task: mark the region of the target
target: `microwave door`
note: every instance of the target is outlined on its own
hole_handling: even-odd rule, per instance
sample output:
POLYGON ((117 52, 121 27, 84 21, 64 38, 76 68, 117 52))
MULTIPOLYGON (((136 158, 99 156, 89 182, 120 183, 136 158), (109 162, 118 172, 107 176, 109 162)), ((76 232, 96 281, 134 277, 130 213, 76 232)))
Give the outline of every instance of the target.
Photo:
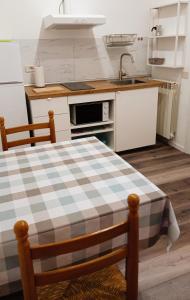
POLYGON ((101 122, 102 120, 102 103, 87 103, 89 104, 76 105, 76 122, 78 125, 81 124, 97 122, 101 122))

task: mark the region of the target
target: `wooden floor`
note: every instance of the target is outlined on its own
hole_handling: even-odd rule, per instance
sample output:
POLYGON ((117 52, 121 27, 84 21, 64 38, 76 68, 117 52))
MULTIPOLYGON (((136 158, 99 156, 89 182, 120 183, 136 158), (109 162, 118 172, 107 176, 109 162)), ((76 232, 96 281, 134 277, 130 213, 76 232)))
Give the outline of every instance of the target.
POLYGON ((173 206, 181 232, 179 240, 175 242, 169 253, 166 252, 166 239, 162 236, 158 242, 152 247, 140 252, 139 273, 139 300, 190 300, 190 294, 189 282, 190 278, 190 155, 185 154, 165 144, 159 143, 156 146, 140 150, 119 154, 134 167, 154 183, 169 196, 173 206), (177 287, 178 293, 176 292, 177 287))
MULTIPOLYGON (((122 153, 121 156, 134 167, 154 183, 169 196, 173 206, 180 227, 181 233, 180 239, 174 244, 173 249, 175 250, 188 245, 190 241, 190 155, 181 152, 166 144, 161 143, 157 143, 157 145, 152 147, 139 150, 122 153)), ((154 247, 143 252, 143 259, 149 259, 153 256, 157 256, 161 254, 165 251, 165 247, 163 247, 163 241, 157 243, 154 247)))

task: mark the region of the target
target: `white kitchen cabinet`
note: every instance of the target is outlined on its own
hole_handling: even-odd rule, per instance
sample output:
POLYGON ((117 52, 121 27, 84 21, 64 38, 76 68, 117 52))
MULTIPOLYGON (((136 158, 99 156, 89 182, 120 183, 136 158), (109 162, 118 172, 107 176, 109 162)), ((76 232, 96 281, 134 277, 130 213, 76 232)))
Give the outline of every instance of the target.
POLYGON ((40 99, 30 101, 30 104, 33 118, 34 117, 40 117, 48 115, 48 111, 51 110, 53 110, 55 114, 61 114, 63 113, 68 114, 69 112, 69 108, 68 104, 67 97, 60 97, 56 98, 52 98, 40 99))
MULTIPOLYGON (((70 140, 71 138, 70 121, 69 114, 61 114, 59 115, 55 115, 55 122, 56 140, 58 142, 64 142, 62 141, 70 140)), ((43 116, 45 117, 41 117, 33 118, 33 122, 35 123, 39 123, 48 122, 48 116, 43 116)), ((35 132, 35 136, 49 135, 49 129, 43 129, 39 130, 36 130, 35 132)), ((47 143, 48 142, 44 142, 43 144, 47 143)))
POLYGON ((57 142, 61 142, 69 140, 71 140, 71 134, 70 130, 65 130, 67 131, 60 131, 56 132, 56 140, 57 142))
POLYGON ((102 102, 107 101, 109 104, 109 117, 107 121, 102 121, 84 124, 80 124, 76 125, 71 123, 71 139, 73 139, 91 136, 95 136, 107 145, 113 150, 115 150, 115 131, 114 133, 115 127, 114 123, 115 121, 115 92, 108 92, 106 93, 98 93, 88 94, 82 95, 68 96, 68 102, 69 106, 76 104, 92 103, 97 102, 102 102))
MULTIPOLYGON (((56 115, 56 113, 54 117, 55 125, 55 131, 69 130, 70 128, 70 119, 69 114, 60 114, 56 115)), ((40 117, 34 117, 33 120, 34 123, 41 123, 48 122, 49 120, 49 118, 47 114, 46 116, 40 117)))
MULTIPOLYGON (((63 131, 56 131, 56 142, 63 142, 69 140, 71 140, 71 134, 70 130, 67 130, 63 131)), ((49 130, 47 129, 43 129, 41 130, 37 130, 35 134, 35 136, 49 135, 47 134, 49 134, 49 130)), ((42 142, 38 143, 38 145, 43 145, 48 143, 50 142, 42 142)))
MULTIPOLYGON (((31 100, 30 103, 31 117, 31 121, 35 123, 42 122, 46 122, 48 119, 48 110, 53 110, 55 114, 55 125, 57 140, 58 142, 82 137, 95 135, 107 143, 113 150, 118 152, 150 145, 155 144, 156 138, 157 105, 158 97, 158 87, 154 88, 149 88, 123 91, 111 93, 101 93, 86 95, 77 95, 73 96, 52 98, 31 100), (94 102, 96 101, 109 101, 110 107, 109 115, 110 119, 106 122, 102 122, 79 125, 70 124, 70 113, 69 106, 77 103, 94 102)), ((36 136, 49 133, 45 130, 36 131, 36 136)))
POLYGON ((156 140, 156 129, 157 115, 158 93, 158 88, 147 88, 145 89, 140 89, 128 91, 122 91, 116 93, 116 122, 115 126, 116 134, 116 151, 123 151, 137 148, 155 144, 156 140))
MULTIPOLYGON (((66 97, 58 97, 56 98, 51 98, 41 99, 31 100, 30 103, 30 107, 32 120, 32 123, 40 123, 47 122, 49 118, 48 115, 48 111, 53 109, 54 113, 55 127, 56 134, 56 138, 57 142, 59 142, 71 139, 70 120, 69 108, 68 103, 68 98, 66 97)), ((34 131, 34 135, 37 136, 46 135, 50 132, 49 131, 48 129, 41 129, 43 130, 38 130, 34 131)))
POLYGON ((89 103, 88 102, 106 101, 110 100, 115 99, 115 93, 113 92, 108 92, 104 93, 96 93, 92 94, 80 95, 69 96, 68 99, 68 104, 89 103))

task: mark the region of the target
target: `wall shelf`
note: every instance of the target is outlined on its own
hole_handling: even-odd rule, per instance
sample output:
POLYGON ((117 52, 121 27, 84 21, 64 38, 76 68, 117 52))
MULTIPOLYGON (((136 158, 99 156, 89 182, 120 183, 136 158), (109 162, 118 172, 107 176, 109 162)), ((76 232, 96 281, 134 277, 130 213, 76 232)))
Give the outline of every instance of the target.
POLYGON ((109 121, 103 122, 91 123, 79 125, 73 125, 71 122, 71 130, 83 128, 87 128, 91 127, 102 126, 112 124, 115 122, 111 120, 109 121))
MULTIPOLYGON (((155 39, 170 38, 176 38, 176 35, 164 35, 166 36, 163 35, 161 36, 150 36, 149 39, 155 39)), ((180 38, 184 38, 187 36, 184 34, 179 34, 178 37, 180 38)))
POLYGON ((181 69, 184 67, 185 59, 185 49, 187 26, 187 18, 188 14, 187 5, 190 1, 177 1, 171 2, 171 1, 166 4, 156 6, 151 9, 151 15, 150 34, 152 28, 158 26, 160 27, 161 35, 149 36, 148 40, 147 63, 148 66, 163 68, 181 69), (155 65, 149 63, 149 58, 163 58, 165 61, 163 65, 155 65))
POLYGON ((112 132, 115 130, 112 128, 106 128, 104 129, 91 130, 90 132, 90 130, 82 132, 75 133, 71 133, 71 137, 78 137, 90 135, 94 135, 100 133, 112 132))
POLYGON ((137 34, 112 34, 104 36, 105 43, 107 47, 123 47, 133 45, 135 43, 137 36, 137 34))
POLYGON ((149 66, 154 67, 167 68, 178 69, 182 69, 185 67, 182 65, 178 65, 176 66, 163 64, 163 65, 150 64, 146 64, 149 66))
POLYGON ((177 3, 183 4, 187 4, 190 2, 188 1, 173 1, 175 2, 171 2, 161 5, 157 5, 159 6, 152 7, 152 9, 159 9, 172 6, 177 5, 179 4, 177 3))

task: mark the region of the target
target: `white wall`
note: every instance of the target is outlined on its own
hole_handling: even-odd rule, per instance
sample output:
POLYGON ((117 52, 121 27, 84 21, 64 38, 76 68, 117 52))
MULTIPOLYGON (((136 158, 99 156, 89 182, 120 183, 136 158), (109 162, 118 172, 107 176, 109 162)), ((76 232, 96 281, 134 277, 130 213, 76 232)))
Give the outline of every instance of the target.
MULTIPOLYGON (((94 79, 98 79, 118 76, 119 60, 120 54, 128 50, 132 52, 136 62, 133 65, 129 59, 125 59, 124 64, 129 74, 144 74, 150 72, 146 65, 146 57, 147 39, 137 42, 134 47, 127 49, 126 48, 108 49, 106 48, 103 40, 103 36, 108 33, 136 33, 140 36, 147 36, 148 30, 149 6, 151 0, 103 0, 66 0, 66 5, 67 13, 80 14, 104 14, 107 18, 107 23, 94 29, 76 30, 44 30, 42 20, 44 16, 50 13, 58 13, 58 9, 60 0, 13 0, 15 1, 0 0, 0 38, 12 38, 20 41, 22 54, 23 70, 25 65, 41 64, 45 67, 46 83, 57 82, 94 79)), ((28 84, 33 83, 31 74, 24 73, 25 83, 28 84)))
POLYGON ((97 32, 101 34, 104 33, 136 33, 140 35, 146 36, 148 32, 149 13, 149 9, 151 0, 69 0, 70 6, 68 5, 69 12, 74 13, 88 13, 92 14, 94 13, 101 14, 105 14, 107 17, 107 21, 106 25, 98 28, 97 32))
MULTIPOLYGON (((148 9, 151 0, 102 0, 65 0, 68 8, 68 12, 77 14, 78 13, 84 14, 88 13, 97 14, 105 14, 107 18, 107 24, 101 27, 97 28, 96 32, 99 34, 110 33, 118 33, 123 32, 131 33, 135 32, 141 35, 146 35, 148 28, 148 9)), ((29 39, 34 39, 39 38, 42 34, 42 17, 50 13, 58 13, 58 7, 61 0, 0 0, 0 38, 29 39)), ((60 36, 64 33, 55 32, 60 36)))
POLYGON ((59 0, 4 0, 0 0, 0 38, 26 39, 30 39, 39 38, 41 29, 42 21, 42 16, 43 16, 49 13, 57 13, 59 0))

